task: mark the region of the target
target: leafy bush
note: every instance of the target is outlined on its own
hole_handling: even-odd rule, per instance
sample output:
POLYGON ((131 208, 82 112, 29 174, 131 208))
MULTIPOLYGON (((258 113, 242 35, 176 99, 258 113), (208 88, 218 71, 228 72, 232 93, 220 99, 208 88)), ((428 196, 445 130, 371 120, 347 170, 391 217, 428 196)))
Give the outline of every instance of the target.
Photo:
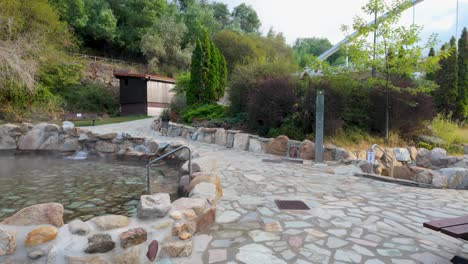
POLYGON ((48 87, 49 90, 54 93, 61 93, 69 87, 74 86, 79 84, 82 73, 83 66, 79 64, 72 64, 61 63, 57 64, 44 65, 40 68, 38 76, 39 82, 42 86, 48 87))
POLYGON ((101 86, 93 84, 86 85, 80 85, 72 86, 65 88, 61 94, 64 100, 64 109, 73 112, 82 112, 105 113, 113 115, 117 114, 119 105, 117 101, 113 97, 110 91, 101 86))
POLYGON ((182 113, 182 117, 185 122, 190 123, 191 123, 196 120, 207 120, 207 121, 224 117, 225 113, 225 107, 220 105, 214 104, 204 104, 200 105, 195 105, 188 108, 182 113))
POLYGON ((431 144, 426 142, 422 142, 422 141, 417 144, 418 148, 424 148, 430 150, 431 150, 436 146, 434 146, 431 144))
POLYGON ((260 134, 262 135, 266 135, 270 129, 280 127, 285 120, 287 116, 293 113, 295 109, 296 99, 295 89, 296 87, 295 83, 288 75, 283 77, 279 77, 267 79, 259 82, 255 88, 249 91, 247 103, 249 126, 260 134))
POLYGON ((268 132, 268 137, 274 138, 281 135, 285 135, 289 138, 294 140, 298 140, 300 141, 304 140, 306 136, 302 128, 300 122, 299 124, 297 119, 299 115, 295 114, 286 118, 279 128, 271 128, 268 132))
POLYGON ((24 86, 16 82, 9 81, 4 83, 5 85, 0 91, 0 119, 11 121, 21 121, 34 119, 37 120, 46 120, 54 117, 54 114, 60 111, 60 104, 62 100, 59 96, 55 95, 49 91, 47 87, 37 86, 35 90, 31 91, 24 86))
POLYGON ((257 83, 263 80, 280 76, 288 76, 297 69, 292 65, 286 62, 280 61, 276 61, 273 63, 254 63, 247 65, 237 67, 232 75, 228 86, 229 88, 229 96, 230 106, 229 111, 232 116, 239 113, 247 112, 247 102, 246 97, 251 91, 256 89, 257 83))

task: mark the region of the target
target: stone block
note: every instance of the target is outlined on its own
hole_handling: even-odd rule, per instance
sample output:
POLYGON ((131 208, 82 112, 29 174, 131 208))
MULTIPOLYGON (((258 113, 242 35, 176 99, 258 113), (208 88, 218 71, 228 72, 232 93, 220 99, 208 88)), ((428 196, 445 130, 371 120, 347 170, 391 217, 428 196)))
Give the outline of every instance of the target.
POLYGON ((164 242, 162 246, 161 253, 163 256, 172 257, 186 257, 190 256, 192 252, 193 242, 192 240, 172 240, 170 241, 164 242))
POLYGON ((102 230, 108 230, 125 227, 129 225, 130 221, 128 217, 120 215, 103 215, 105 216, 101 216, 95 217, 89 220, 89 221, 94 223, 99 228, 102 230))
POLYGON ((250 135, 246 133, 236 133, 234 136, 234 140, 233 147, 235 150, 239 150, 244 151, 248 150, 249 138, 250 135))
POLYGON ((119 235, 120 243, 120 244, 122 248, 126 248, 140 244, 146 241, 147 239, 147 233, 145 229, 141 228, 135 228, 124 232, 119 235))
POLYGON ((70 233, 78 235, 84 235, 88 234, 91 230, 90 226, 86 223, 78 219, 77 219, 75 220, 74 220, 69 223, 68 222, 68 226, 70 233))
POLYGON ((138 204, 137 211, 138 218, 143 219, 149 219, 161 217, 164 217, 171 208, 171 203, 169 194, 165 193, 159 193, 152 195, 142 195, 140 199, 140 203, 138 204))
POLYGON ((258 137, 250 137, 249 140, 248 146, 248 150, 249 152, 258 153, 263 153, 263 151, 261 143, 258 137))
POLYGON ((215 135, 215 141, 214 143, 221 146, 226 146, 227 136, 227 134, 225 130, 221 128, 222 129, 217 129, 215 135))
POLYGON ((85 250, 85 253, 91 254, 98 253, 105 253, 110 251, 115 248, 115 242, 113 242, 111 236, 108 234, 96 234, 91 237, 88 238, 88 246, 85 250))

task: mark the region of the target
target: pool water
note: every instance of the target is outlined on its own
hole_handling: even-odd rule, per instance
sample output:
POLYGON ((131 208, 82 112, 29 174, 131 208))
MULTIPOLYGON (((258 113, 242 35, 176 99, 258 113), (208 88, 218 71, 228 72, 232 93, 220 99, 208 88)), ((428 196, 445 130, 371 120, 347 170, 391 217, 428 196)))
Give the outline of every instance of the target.
MULTIPOLYGON (((0 221, 25 207, 39 203, 56 202, 60 203, 65 207, 64 218, 65 222, 78 218, 83 220, 87 220, 95 216, 113 214, 132 216, 136 214, 136 208, 140 195, 145 194, 146 186, 146 170, 143 165, 112 161, 79 161, 40 155, 0 155, 0 221)), ((170 194, 172 199, 176 199, 178 179, 176 170, 167 166, 161 166, 151 170, 152 192, 166 192, 170 194)))

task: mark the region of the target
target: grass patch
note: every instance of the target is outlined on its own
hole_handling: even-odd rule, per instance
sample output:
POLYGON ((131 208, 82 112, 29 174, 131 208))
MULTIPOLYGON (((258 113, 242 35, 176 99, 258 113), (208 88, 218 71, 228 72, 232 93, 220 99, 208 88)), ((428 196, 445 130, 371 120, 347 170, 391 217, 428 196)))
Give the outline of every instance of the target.
POLYGON ((342 131, 336 134, 335 136, 326 138, 325 143, 332 144, 345 149, 349 151, 353 151, 370 149, 373 144, 377 144, 383 148, 392 147, 402 147, 410 145, 410 143, 404 140, 396 133, 390 133, 389 142, 388 144, 385 144, 385 138, 371 135, 365 132, 358 130, 349 130, 347 131, 342 131))
POLYGON ((436 135, 445 141, 445 145, 439 146, 445 149, 451 154, 458 155, 463 155, 463 148, 459 145, 468 143, 468 127, 461 127, 455 122, 450 120, 450 116, 446 118, 440 115, 439 115, 431 121, 431 126, 434 133, 436 135))
MULTIPOLYGON (((151 117, 143 115, 139 115, 137 116, 124 116, 105 118, 98 118, 95 123, 95 125, 101 125, 119 123, 144 119, 149 118, 151 117)), ((92 120, 81 120, 77 121, 70 121, 72 122, 77 126, 92 126, 92 120)))

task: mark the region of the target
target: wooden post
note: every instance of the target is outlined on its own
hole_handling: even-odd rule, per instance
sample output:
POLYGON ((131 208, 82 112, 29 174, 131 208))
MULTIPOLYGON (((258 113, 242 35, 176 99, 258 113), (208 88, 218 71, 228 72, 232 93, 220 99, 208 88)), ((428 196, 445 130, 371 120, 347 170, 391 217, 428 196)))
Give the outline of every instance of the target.
POLYGON ((321 90, 317 92, 316 105, 316 112, 315 133, 315 162, 323 162, 323 153, 324 145, 323 147, 324 133, 324 94, 321 90))

